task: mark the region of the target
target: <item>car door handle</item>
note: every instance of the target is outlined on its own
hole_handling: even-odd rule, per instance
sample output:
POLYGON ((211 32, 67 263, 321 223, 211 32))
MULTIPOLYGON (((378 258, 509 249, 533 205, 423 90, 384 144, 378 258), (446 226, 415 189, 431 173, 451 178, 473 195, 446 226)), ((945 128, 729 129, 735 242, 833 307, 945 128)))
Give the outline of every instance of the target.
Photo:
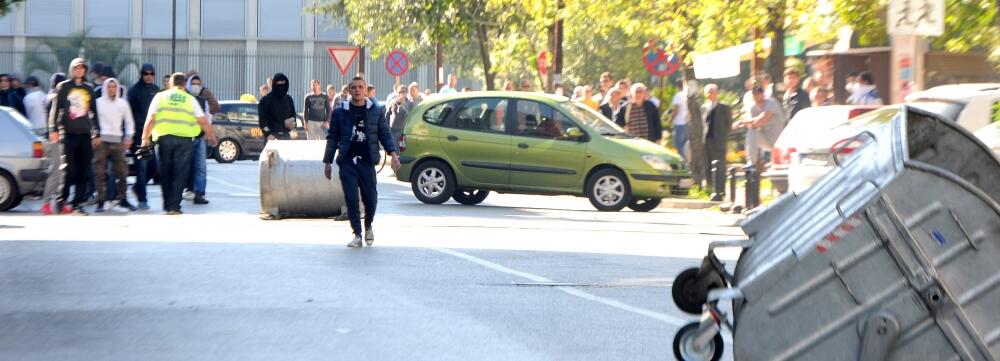
POLYGON ((448 140, 454 142, 454 141, 458 141, 459 139, 458 137, 453 135, 446 136, 448 140))
POLYGON ((525 143, 520 143, 516 146, 521 149, 527 149, 529 146, 525 143))

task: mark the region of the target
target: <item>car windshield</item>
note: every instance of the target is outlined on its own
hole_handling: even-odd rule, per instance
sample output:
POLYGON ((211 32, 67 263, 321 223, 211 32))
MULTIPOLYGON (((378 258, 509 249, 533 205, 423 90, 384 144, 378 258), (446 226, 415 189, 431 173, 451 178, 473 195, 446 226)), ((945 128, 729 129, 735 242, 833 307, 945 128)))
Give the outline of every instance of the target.
POLYGON ((582 104, 574 102, 564 102, 559 104, 575 118, 586 126, 596 131, 603 136, 620 136, 627 137, 628 135, 616 124, 606 118, 601 114, 582 104))

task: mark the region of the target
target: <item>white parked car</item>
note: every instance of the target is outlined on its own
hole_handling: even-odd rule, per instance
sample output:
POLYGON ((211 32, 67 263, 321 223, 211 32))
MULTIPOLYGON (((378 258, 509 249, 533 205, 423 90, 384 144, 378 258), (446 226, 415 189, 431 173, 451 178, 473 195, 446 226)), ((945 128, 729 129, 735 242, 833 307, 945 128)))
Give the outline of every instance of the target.
POLYGON ((801 110, 788 123, 777 140, 772 150, 770 167, 762 176, 771 180, 775 189, 781 193, 788 191, 799 192, 806 188, 829 171, 829 166, 821 166, 812 160, 828 159, 831 146, 846 136, 839 137, 830 131, 847 123, 853 118, 878 108, 880 106, 862 106, 837 105, 833 106, 812 107, 801 110))
POLYGON ((905 98, 905 103, 924 108, 923 103, 939 103, 932 106, 938 109, 926 109, 951 119, 971 132, 976 132, 996 120, 996 113, 1000 99, 1000 83, 970 83, 962 84, 947 85, 935 87, 922 91, 912 93, 905 98))
POLYGON ((43 140, 32 132, 29 121, 11 107, 0 107, 0 212, 7 211, 17 206, 22 200, 24 195, 41 192, 47 175, 47 161, 44 157, 43 146, 43 140))

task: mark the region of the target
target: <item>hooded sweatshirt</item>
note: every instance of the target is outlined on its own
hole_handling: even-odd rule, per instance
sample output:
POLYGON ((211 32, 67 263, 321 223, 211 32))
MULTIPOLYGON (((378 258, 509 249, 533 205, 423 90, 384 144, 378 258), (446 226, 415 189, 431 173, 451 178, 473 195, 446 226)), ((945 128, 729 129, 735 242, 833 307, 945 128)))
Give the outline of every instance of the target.
POLYGON ((265 137, 274 133, 286 133, 290 131, 285 126, 285 119, 292 118, 296 116, 295 108, 293 99, 287 94, 289 88, 288 79, 283 73, 278 73, 273 77, 272 88, 267 95, 263 97, 258 105, 259 119, 259 125, 263 132, 265 137), (278 84, 280 80, 284 80, 285 84, 278 84))
POLYGON ((140 71, 140 78, 127 93, 128 102, 131 108, 132 116, 135 121, 134 130, 135 128, 134 144, 141 144, 141 135, 143 131, 145 121, 152 99, 160 90, 155 78, 151 83, 144 82, 141 78, 142 72, 153 72, 155 75, 155 68, 150 64, 143 64, 140 71))
MULTIPOLYGON (((193 80, 197 79, 202 81, 202 85, 204 83, 199 74, 195 72, 191 72, 187 79, 185 88, 189 94, 197 98, 198 103, 207 114, 215 114, 220 112, 220 106, 216 97, 209 89, 201 85, 196 86, 192 85, 193 80)), ((211 117, 207 118, 211 121, 211 117)))
POLYGON ((113 78, 108 78, 102 85, 101 89, 103 94, 96 102, 100 125, 100 134, 102 142, 113 143, 121 143, 126 139, 134 137, 134 121, 129 105, 126 101, 116 94, 110 94, 106 91, 109 84, 113 82, 117 85, 119 80, 113 78))
MULTIPOLYGON (((57 86, 57 94, 51 106, 49 117, 49 124, 50 132, 56 132, 60 134, 89 134, 92 138, 100 136, 99 117, 96 111, 96 101, 93 88, 81 77, 80 79, 68 79, 57 86)), ((68 73, 72 75, 72 69, 78 65, 82 65, 86 68, 85 59, 77 58, 71 62, 68 73)))
POLYGON ((65 73, 58 72, 51 75, 50 80, 49 86, 49 91, 46 95, 44 105, 45 119, 48 120, 50 113, 51 105, 56 97, 58 89, 59 84, 67 79, 65 73))

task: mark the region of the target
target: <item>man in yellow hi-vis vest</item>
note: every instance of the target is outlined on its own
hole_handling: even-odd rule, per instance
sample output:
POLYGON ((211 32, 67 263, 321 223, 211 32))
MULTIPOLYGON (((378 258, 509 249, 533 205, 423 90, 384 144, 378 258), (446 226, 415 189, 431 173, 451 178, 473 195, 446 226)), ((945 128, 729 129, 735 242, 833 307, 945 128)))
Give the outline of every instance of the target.
POLYGON ((151 103, 142 136, 142 146, 147 147, 155 141, 158 146, 159 174, 163 200, 163 208, 169 216, 182 214, 180 205, 183 191, 189 177, 191 167, 194 139, 204 129, 209 144, 214 147, 217 143, 216 135, 196 99, 184 90, 185 78, 184 73, 173 73, 171 77, 171 85, 168 90, 156 94, 151 103))

